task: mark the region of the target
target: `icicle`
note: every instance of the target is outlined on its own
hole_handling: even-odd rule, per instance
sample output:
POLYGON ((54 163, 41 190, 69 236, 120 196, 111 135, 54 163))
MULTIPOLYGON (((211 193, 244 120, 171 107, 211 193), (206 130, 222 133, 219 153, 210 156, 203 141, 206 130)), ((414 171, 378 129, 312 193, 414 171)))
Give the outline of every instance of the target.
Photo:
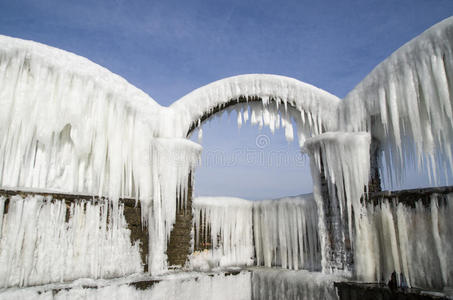
POLYGON ((237 125, 239 129, 242 127, 243 119, 242 120, 242 115, 240 110, 237 110, 237 125))
POLYGON ((203 136, 203 132, 202 127, 199 127, 198 130, 198 136, 197 134, 198 143, 201 144, 202 142, 203 136))
POLYGON ((248 107, 246 107, 243 113, 243 118, 245 124, 249 119, 248 107))

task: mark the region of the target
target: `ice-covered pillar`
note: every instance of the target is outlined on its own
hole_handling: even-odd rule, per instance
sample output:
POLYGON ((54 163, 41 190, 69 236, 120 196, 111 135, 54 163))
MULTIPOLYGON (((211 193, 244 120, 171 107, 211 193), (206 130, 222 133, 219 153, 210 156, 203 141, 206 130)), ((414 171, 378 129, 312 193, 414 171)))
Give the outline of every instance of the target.
POLYGON ((360 214, 361 200, 370 178, 370 134, 365 132, 327 132, 307 140, 305 146, 310 156, 311 169, 314 185, 314 195, 318 208, 320 237, 323 257, 322 265, 324 272, 336 269, 349 270, 353 262, 353 238, 355 222, 355 218, 360 214))
POLYGON ((342 270, 347 269, 353 262, 353 258, 348 230, 347 219, 342 218, 341 208, 338 199, 335 184, 330 183, 327 179, 325 173, 323 160, 321 151, 319 149, 319 158, 320 166, 316 165, 315 161, 311 154, 311 171, 314 184, 314 195, 318 208, 318 224, 322 255, 322 267, 324 271, 342 270))

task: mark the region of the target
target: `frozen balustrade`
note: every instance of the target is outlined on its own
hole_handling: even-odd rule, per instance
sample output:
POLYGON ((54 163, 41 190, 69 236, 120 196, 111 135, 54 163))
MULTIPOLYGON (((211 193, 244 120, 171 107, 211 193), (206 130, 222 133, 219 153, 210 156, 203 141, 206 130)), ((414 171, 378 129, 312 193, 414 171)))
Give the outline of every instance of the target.
POLYGON ((208 269, 214 267, 234 266, 241 265, 245 266, 256 265, 269 267, 276 266, 291 269, 305 269, 316 270, 320 268, 321 253, 319 243, 317 209, 312 195, 300 195, 302 196, 288 197, 274 200, 252 201, 236 198, 214 197, 202 197, 194 199, 194 222, 195 244, 196 248, 201 249, 205 246, 211 246, 209 251, 195 252, 191 258, 192 267, 208 269), (202 243, 210 243, 210 245, 199 245, 202 243))

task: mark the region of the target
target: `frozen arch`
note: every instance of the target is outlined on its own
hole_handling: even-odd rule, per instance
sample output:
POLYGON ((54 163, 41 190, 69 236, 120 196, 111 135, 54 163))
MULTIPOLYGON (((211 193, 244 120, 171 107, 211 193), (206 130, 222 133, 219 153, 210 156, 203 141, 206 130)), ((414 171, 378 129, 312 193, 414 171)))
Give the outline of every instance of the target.
POLYGON ((288 128, 291 124, 290 118, 295 120, 299 128, 299 138, 302 138, 301 145, 305 139, 305 135, 311 136, 336 128, 337 108, 341 102, 339 98, 325 91, 311 85, 289 77, 266 74, 248 74, 223 79, 209 84, 193 91, 172 104, 169 108, 174 115, 173 121, 174 136, 184 137, 206 120, 225 109, 230 109, 233 105, 240 115, 238 121, 239 125, 248 119, 261 125, 267 125, 272 129, 279 126, 280 119, 274 115, 280 113, 282 118, 281 127, 285 127, 287 138, 291 133, 292 129, 288 128), (252 106, 251 115, 240 113, 241 109, 240 104, 252 106))

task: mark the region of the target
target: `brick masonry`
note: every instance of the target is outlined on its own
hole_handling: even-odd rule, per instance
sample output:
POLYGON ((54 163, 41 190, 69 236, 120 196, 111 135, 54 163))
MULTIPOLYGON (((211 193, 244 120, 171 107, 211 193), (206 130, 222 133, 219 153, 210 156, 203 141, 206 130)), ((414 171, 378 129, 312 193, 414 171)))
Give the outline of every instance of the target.
POLYGON ((182 267, 186 264, 187 259, 191 252, 191 237, 193 213, 192 212, 192 179, 190 174, 189 178, 187 195, 186 204, 183 203, 183 207, 178 208, 176 216, 176 220, 172 230, 167 248, 168 264, 170 266, 177 266, 182 267))

